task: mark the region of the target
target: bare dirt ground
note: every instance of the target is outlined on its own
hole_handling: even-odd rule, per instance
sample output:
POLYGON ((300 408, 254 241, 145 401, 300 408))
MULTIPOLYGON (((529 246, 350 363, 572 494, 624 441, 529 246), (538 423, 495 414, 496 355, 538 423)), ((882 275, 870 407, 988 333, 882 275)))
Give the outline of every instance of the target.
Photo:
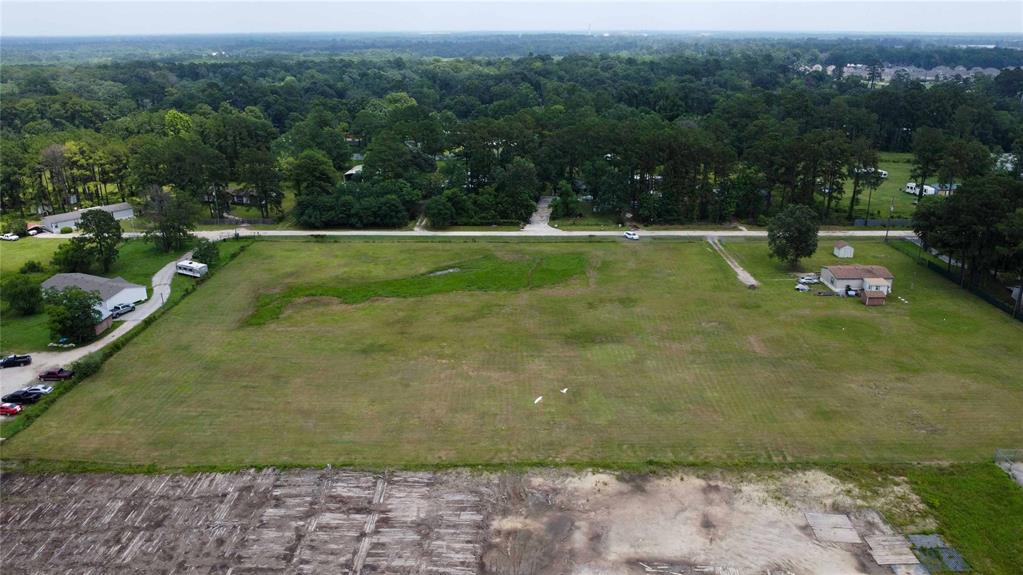
POLYGON ((758 287, 760 283, 733 258, 724 248, 716 237, 708 237, 707 240, 714 249, 736 273, 737 279, 749 288, 753 289, 758 287))
POLYGON ((820 471, 768 477, 697 475, 627 476, 542 470, 525 474, 401 473, 376 474, 338 470, 268 471, 221 474, 167 475, 3 475, 0 515, 0 568, 5 573, 397 573, 535 575, 572 573, 582 575, 634 573, 760 575, 890 574, 872 561, 865 544, 818 542, 805 519, 803 511, 847 512, 860 535, 892 533, 876 513, 862 507, 843 484, 820 471))

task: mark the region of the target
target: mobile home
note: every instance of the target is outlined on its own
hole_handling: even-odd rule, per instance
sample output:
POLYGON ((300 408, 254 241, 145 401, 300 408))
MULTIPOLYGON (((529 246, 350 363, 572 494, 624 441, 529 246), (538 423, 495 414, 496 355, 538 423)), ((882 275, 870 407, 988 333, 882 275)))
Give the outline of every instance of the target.
POLYGON ((200 278, 207 274, 208 270, 208 266, 202 263, 189 260, 185 260, 177 263, 176 266, 176 272, 180 274, 198 278, 200 278))

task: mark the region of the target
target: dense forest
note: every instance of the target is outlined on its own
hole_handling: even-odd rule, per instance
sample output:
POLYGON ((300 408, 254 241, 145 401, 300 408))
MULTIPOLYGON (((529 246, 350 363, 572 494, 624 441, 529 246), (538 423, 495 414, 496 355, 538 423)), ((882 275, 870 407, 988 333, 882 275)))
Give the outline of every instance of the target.
MULTIPOLYGON (((82 65, 4 65, 0 81, 2 137, 2 206, 5 217, 64 211, 114 201, 132 201, 142 208, 177 204, 203 206, 210 218, 223 216, 241 189, 265 217, 286 216, 304 227, 401 227, 425 213, 432 226, 514 224, 527 220, 541 194, 555 196, 555 215, 572 216, 587 201, 594 213, 639 223, 670 224, 740 220, 757 222, 791 202, 813 206, 825 222, 846 223, 865 190, 877 185, 879 151, 914 152, 914 178, 921 182, 958 182, 991 174, 998 156, 1023 148, 1023 51, 987 51, 1006 67, 998 74, 924 84, 897 73, 891 82, 805 69, 805 61, 843 61, 866 51, 889 56, 902 50, 907 60, 954 61, 980 49, 888 42, 796 40, 718 42, 702 55, 685 50, 637 55, 582 54, 496 58, 357 57, 269 58, 227 62, 144 60, 82 65), (362 172, 341 177, 357 163, 362 172)), ((1007 163, 1018 176, 1020 162, 1007 163)))

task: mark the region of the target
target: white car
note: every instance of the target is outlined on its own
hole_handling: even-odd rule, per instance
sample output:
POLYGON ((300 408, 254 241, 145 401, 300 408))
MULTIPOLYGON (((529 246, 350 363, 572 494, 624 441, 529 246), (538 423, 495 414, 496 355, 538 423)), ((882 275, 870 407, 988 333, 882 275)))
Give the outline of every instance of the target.
POLYGON ((801 284, 812 285, 820 282, 819 278, 815 276, 806 276, 799 278, 798 282, 801 284))
POLYGON ((15 234, 11 233, 5 233, 7 234, 0 235, 0 240, 9 241, 15 241, 19 240, 19 236, 15 234))
POLYGON ((638 233, 634 231, 627 231, 623 234, 625 238, 631 240, 638 240, 640 239, 638 233))
POLYGON ((810 291, 810 287, 802 283, 797 283, 795 286, 795 290, 799 292, 808 292, 810 291))
POLYGON ((32 392, 37 392, 43 394, 48 394, 53 391, 53 387, 48 385, 38 384, 24 389, 25 391, 32 392))

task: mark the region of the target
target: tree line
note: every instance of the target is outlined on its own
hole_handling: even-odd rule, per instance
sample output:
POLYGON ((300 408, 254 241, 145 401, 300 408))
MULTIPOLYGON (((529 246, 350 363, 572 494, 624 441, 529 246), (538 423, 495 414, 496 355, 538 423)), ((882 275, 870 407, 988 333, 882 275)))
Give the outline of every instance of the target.
MULTIPOLYGON (((848 222, 864 193, 877 186, 880 151, 913 151, 916 181, 958 182, 991 174, 994 154, 1023 151, 1023 69, 1006 69, 996 77, 958 78, 929 86, 900 75, 884 86, 858 78, 799 71, 798 63, 819 48, 767 42, 700 51, 668 51, 643 57, 579 54, 491 59, 366 58, 268 59, 222 63, 186 61, 142 61, 76 66, 5 65, 0 106, 2 208, 5 216, 60 211, 115 201, 136 202, 168 246, 202 214, 215 219, 230 211, 234 191, 244 190, 262 217, 288 216, 307 227, 402 227, 423 213, 434 226, 525 222, 541 195, 554 195, 557 214, 575 215, 584 197, 595 212, 624 221, 664 224, 758 220, 792 204, 810 206, 824 223, 848 222), (283 213, 287 193, 295 197, 292 213, 283 213), (343 175, 358 163, 360 174, 343 175)), ((861 43, 835 43, 829 53, 862 49, 861 43)))

